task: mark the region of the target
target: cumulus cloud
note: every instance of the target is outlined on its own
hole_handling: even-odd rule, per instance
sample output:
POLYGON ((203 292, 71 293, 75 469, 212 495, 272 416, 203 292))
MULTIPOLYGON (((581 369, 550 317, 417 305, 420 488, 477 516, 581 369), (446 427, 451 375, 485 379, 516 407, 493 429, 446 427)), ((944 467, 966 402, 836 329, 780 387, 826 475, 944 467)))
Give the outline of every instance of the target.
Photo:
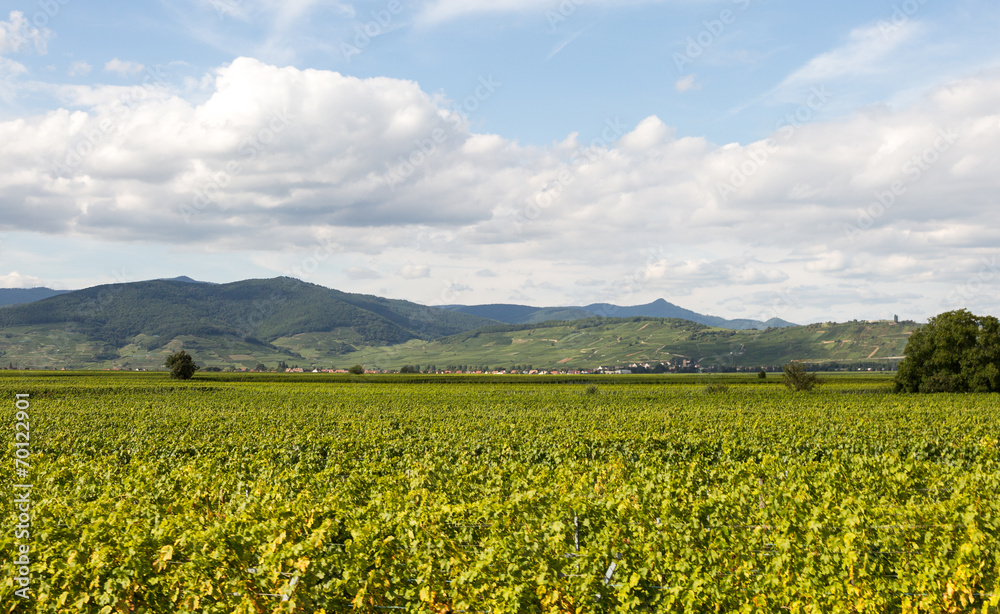
POLYGON ((23 275, 17 271, 13 271, 7 274, 0 274, 0 288, 32 288, 44 286, 42 280, 38 277, 23 275))
POLYGON ((0 124, 0 230, 83 236, 104 240, 191 244, 218 251, 314 250, 364 255, 370 266, 342 272, 351 280, 394 269, 402 291, 452 267, 466 267, 468 277, 491 277, 500 262, 505 274, 489 284, 511 295, 530 288, 536 299, 564 305, 579 281, 608 280, 599 290, 617 301, 625 291, 645 302, 659 294, 703 296, 711 288, 815 285, 826 289, 867 279, 888 296, 904 296, 894 284, 938 284, 946 292, 959 257, 974 262, 1000 243, 995 217, 1000 159, 1000 73, 992 72, 949 83, 907 109, 870 108, 843 119, 786 126, 758 143, 716 145, 702 138, 682 137, 655 115, 629 127, 610 120, 602 139, 583 145, 574 136, 548 147, 526 147, 499 135, 481 134, 412 81, 384 78, 361 79, 324 70, 298 70, 242 57, 212 74, 209 96, 194 99, 160 88, 139 88, 126 105, 120 98, 132 88, 76 87, 66 92, 75 106, 0 124))
POLYGON ((38 53, 45 54, 47 50, 47 43, 52 34, 49 29, 36 27, 19 11, 10 11, 7 21, 0 21, 0 55, 19 52, 32 45, 38 53))

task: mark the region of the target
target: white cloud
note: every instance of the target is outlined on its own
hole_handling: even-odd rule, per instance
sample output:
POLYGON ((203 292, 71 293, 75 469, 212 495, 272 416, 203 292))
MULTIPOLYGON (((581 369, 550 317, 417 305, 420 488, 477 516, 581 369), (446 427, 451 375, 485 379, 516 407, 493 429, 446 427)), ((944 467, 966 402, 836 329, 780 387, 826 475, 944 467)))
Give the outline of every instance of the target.
POLYGON ((675 84, 675 88, 678 92, 683 93, 689 91, 701 89, 701 84, 696 82, 697 76, 696 74, 690 74, 678 80, 675 84))
POLYGON ((441 287, 473 287, 476 277, 489 277, 493 300, 525 294, 541 304, 572 304, 575 297, 639 303, 661 296, 689 296, 688 308, 719 304, 718 292, 752 288, 761 303, 746 305, 747 313, 766 311, 779 287, 815 287, 827 297, 778 316, 803 321, 822 307, 847 309, 889 298, 915 302, 903 288, 918 284, 935 304, 955 283, 957 263, 988 256, 1000 242, 995 220, 1000 179, 1000 71, 947 84, 907 109, 873 108, 833 122, 817 121, 758 144, 717 146, 701 138, 680 137, 658 117, 648 117, 630 130, 610 130, 604 145, 583 150, 572 137, 550 147, 527 147, 497 135, 478 134, 413 82, 387 78, 360 79, 326 71, 277 67, 242 57, 217 71, 209 97, 190 100, 161 89, 147 89, 128 106, 116 102, 127 88, 72 88, 74 111, 62 109, 0 124, 0 230, 123 241, 194 245, 217 252, 289 252, 288 267, 299 265, 315 250, 358 256, 364 266, 336 272, 336 279, 374 280, 373 271, 397 271, 393 291, 414 300, 436 301, 441 287), (604 286, 578 285, 575 281, 607 280, 604 286), (878 200, 898 187, 888 206, 878 200), (956 135, 945 145, 941 131, 956 135))
POLYGON ((0 274, 0 288, 29 288, 40 287, 44 285, 41 279, 33 276, 23 275, 17 271, 12 271, 11 273, 5 274, 0 274))
POLYGON ((134 75, 140 73, 145 68, 143 64, 119 60, 118 58, 114 58, 105 64, 104 70, 107 72, 113 72, 123 77, 134 75))
POLYGON ((664 2, 666 0, 581 0, 549 1, 540 3, 536 0, 492 0, 488 1, 476 0, 430 0, 421 12, 419 21, 429 24, 433 24, 486 13, 503 13, 535 11, 543 19, 549 18, 553 22, 561 21, 571 15, 582 5, 606 5, 616 7, 664 2))
POLYGON ((92 65, 85 61, 75 61, 70 66, 68 72, 69 76, 84 76, 89 74, 92 69, 92 65))
POLYGON ((418 279, 430 277, 430 267, 427 265, 418 265, 410 263, 407 263, 397 271, 397 275, 405 279, 418 279))
POLYGON ((47 50, 47 43, 52 33, 48 28, 38 28, 32 25, 21 11, 10 11, 7 21, 0 21, 0 55, 19 52, 29 44, 33 46, 38 53, 45 54, 47 50))
POLYGON ((905 62, 899 51, 905 44, 914 41, 923 30, 923 26, 915 20, 909 20, 893 28, 887 28, 874 25, 856 28, 849 33, 848 40, 842 46, 814 57, 804 65, 790 74, 775 89, 774 93, 780 100, 799 103, 802 91, 814 86, 827 84, 846 78, 854 80, 867 76, 890 73, 905 62))

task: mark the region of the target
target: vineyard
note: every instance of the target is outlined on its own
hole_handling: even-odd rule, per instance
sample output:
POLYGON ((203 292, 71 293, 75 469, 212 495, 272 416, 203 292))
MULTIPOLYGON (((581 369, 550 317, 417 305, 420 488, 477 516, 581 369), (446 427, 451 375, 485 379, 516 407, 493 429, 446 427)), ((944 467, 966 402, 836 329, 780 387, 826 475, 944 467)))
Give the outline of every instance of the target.
POLYGON ((202 374, 187 383, 169 380, 165 374, 12 372, 1 376, 7 467, 15 465, 15 394, 30 394, 31 598, 15 595, 15 476, 8 469, 0 486, 7 525, 0 532, 0 602, 3 612, 241 612, 552 612, 874 612, 1000 612, 1000 399, 995 395, 895 395, 885 377, 836 377, 812 393, 790 393, 774 378, 685 376, 580 378, 368 377, 202 374))

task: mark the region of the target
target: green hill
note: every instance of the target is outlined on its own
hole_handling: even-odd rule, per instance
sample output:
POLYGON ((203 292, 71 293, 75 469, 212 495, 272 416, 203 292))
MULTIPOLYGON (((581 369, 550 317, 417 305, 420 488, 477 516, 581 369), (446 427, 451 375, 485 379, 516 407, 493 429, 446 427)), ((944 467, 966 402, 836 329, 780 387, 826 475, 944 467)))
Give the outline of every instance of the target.
POLYGON ((490 306, 482 314, 502 315, 493 308, 531 320, 523 324, 504 324, 477 315, 366 295, 350 294, 289 278, 280 278, 220 284, 194 283, 185 278, 99 286, 0 309, 0 366, 59 368, 162 368, 165 356, 182 348, 190 352, 202 367, 252 368, 260 362, 273 369, 279 362, 309 368, 343 368, 359 362, 371 369, 397 370, 405 365, 506 368, 526 364, 538 369, 579 370, 662 362, 723 369, 777 366, 793 360, 891 365, 901 355, 914 325, 889 322, 830 324, 747 330, 716 328, 684 319, 639 317, 575 319, 580 315, 560 308, 512 313, 509 306, 490 306), (574 320, 534 322, 542 314, 574 320))
POLYGON ((325 353, 332 357, 362 346, 399 344, 412 339, 431 339, 477 328, 493 322, 476 316, 366 295, 349 294, 289 278, 250 280, 226 284, 196 284, 174 279, 99 286, 64 294, 32 303, 0 308, 0 361, 32 366, 110 366, 149 367, 162 365, 162 356, 178 346, 201 351, 223 365, 242 365, 266 358, 274 360, 299 357, 276 341, 305 334, 326 336, 325 353))
POLYGON ((509 304, 495 304, 468 306, 458 305, 442 306, 446 309, 472 314, 510 324, 539 324, 554 320, 569 321, 592 318, 596 316, 610 318, 645 317, 675 319, 681 319, 715 327, 739 330, 789 327, 797 325, 778 318, 773 318, 765 322, 749 319, 729 319, 701 314, 678 306, 661 299, 648 304, 629 306, 621 306, 605 303, 597 303, 579 307, 547 307, 543 308, 509 304))
POLYGON ((493 326, 432 341, 412 341, 397 346, 363 349, 343 356, 347 361, 361 363, 373 369, 397 369, 405 365, 436 366, 440 369, 458 366, 476 368, 509 368, 515 365, 529 365, 537 369, 594 369, 600 366, 623 367, 633 364, 668 362, 718 368, 755 368, 781 365, 791 361, 857 363, 892 365, 901 357, 909 335, 917 325, 888 322, 855 322, 839 324, 821 324, 765 330, 733 330, 714 328, 684 320, 634 317, 616 319, 594 318, 569 322, 552 322, 536 325, 493 326))

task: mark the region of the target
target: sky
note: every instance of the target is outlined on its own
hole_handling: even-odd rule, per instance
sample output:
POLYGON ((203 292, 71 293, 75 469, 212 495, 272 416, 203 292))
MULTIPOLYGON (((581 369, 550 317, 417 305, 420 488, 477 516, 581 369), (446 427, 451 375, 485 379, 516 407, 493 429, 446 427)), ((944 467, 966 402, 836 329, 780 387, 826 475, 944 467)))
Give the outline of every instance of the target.
POLYGON ((149 1, 13 0, 0 11, 0 287, 73 288, 184 275, 212 283, 286 275, 340 290, 411 300, 425 305, 511 303, 538 305, 641 304, 661 298, 695 311, 726 317, 812 322, 899 318, 921 321, 952 308, 1000 316, 1000 5, 986 0, 877 0, 807 3, 784 0, 161 0, 149 1))

